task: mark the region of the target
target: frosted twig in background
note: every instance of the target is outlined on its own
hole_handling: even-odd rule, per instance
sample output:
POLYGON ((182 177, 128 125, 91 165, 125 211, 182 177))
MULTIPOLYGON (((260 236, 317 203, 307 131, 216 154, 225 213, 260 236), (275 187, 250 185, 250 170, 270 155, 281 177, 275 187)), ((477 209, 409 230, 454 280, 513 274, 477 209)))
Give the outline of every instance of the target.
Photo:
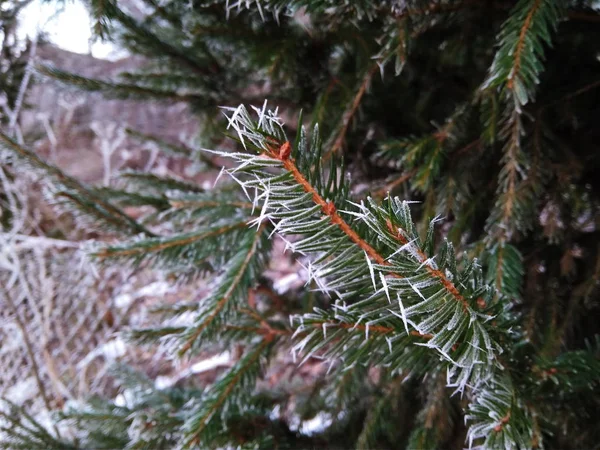
POLYGON ((32 40, 30 46, 30 50, 24 76, 22 80, 14 107, 9 118, 9 133, 15 132, 19 143, 23 144, 23 137, 18 124, 19 113, 20 113, 31 76, 35 59, 37 48, 38 36, 36 35, 32 40))
POLYGON ((47 136, 48 140, 50 144, 50 160, 55 163, 57 159, 57 147, 58 141, 55 134, 50 122, 49 113, 39 113, 35 115, 37 119, 41 121, 47 136))
POLYGON ((91 127, 98 139, 101 153, 102 154, 104 171, 103 174, 103 186, 109 186, 112 174, 112 156, 121 146, 126 136, 123 128, 117 126, 117 124, 113 123, 92 122, 91 127))
POLYGON ((85 97, 78 95, 71 95, 71 93, 66 93, 69 95, 61 95, 58 99, 58 105, 66 111, 62 117, 59 113, 57 116, 56 124, 60 131, 61 135, 66 133, 69 129, 72 123, 74 114, 78 107, 85 105, 85 97))

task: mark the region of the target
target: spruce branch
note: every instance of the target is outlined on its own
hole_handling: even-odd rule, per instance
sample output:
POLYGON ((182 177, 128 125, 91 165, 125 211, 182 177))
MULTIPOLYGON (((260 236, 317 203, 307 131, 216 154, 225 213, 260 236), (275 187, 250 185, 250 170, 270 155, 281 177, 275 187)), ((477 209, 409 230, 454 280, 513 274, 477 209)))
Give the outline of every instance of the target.
POLYGON ((523 156, 520 143, 522 129, 520 116, 515 112, 509 120, 506 132, 507 136, 507 141, 503 158, 503 166, 500 175, 500 184, 502 187, 502 193, 504 194, 500 200, 502 213, 501 212, 500 222, 506 229, 511 225, 510 221, 514 213, 516 206, 516 201, 517 184, 519 179, 523 156))
POLYGON ((402 167, 407 173, 407 180, 402 177, 390 185, 392 187, 405 181, 410 180, 411 188, 419 192, 426 193, 430 191, 444 164, 445 157, 461 140, 462 135, 467 127, 466 120, 469 111, 465 104, 456 109, 452 115, 448 117, 443 126, 438 126, 436 131, 422 136, 411 136, 404 138, 392 140, 380 144, 378 152, 374 156, 374 162, 395 167, 402 167))
POLYGON ((487 250, 487 255, 484 261, 487 265, 487 272, 486 277, 489 283, 494 284, 497 290, 510 298, 519 298, 524 272, 522 257, 517 248, 509 244, 503 243, 497 243, 487 250))
POLYGON ((114 15, 116 8, 116 1, 112 0, 91 0, 90 5, 91 15, 94 20, 93 28, 94 34, 102 39, 108 38, 110 34, 109 23, 110 25, 110 20, 114 15))
MULTIPOLYGON (((316 255, 308 267, 309 276, 323 292, 333 293, 337 299, 331 310, 315 309, 312 313, 296 316, 298 342, 293 349, 294 354, 303 353, 303 362, 313 357, 342 361, 346 369, 357 365, 382 365, 395 373, 405 372, 423 373, 431 362, 425 349, 434 349, 446 364, 447 384, 461 393, 468 385, 485 397, 487 382, 504 386, 511 381, 507 378, 497 379, 498 368, 505 366, 495 358, 499 349, 489 334, 487 324, 491 317, 475 311, 491 302, 495 291, 484 284, 479 269, 471 262, 462 272, 457 269, 453 247, 445 242, 436 265, 432 256, 435 219, 431 223, 424 243, 417 234, 407 203, 388 197, 382 206, 368 199, 368 204, 347 201, 347 188, 326 189, 338 171, 332 170, 328 179, 322 179, 318 164, 319 140, 313 136, 313 146, 309 148, 302 128, 295 148, 288 142, 275 113, 255 108, 259 120, 253 121, 245 108, 240 105, 229 118, 230 124, 237 132, 241 142, 253 148, 259 155, 243 153, 229 154, 239 165, 230 172, 245 190, 260 190, 254 201, 264 199, 261 217, 272 222, 280 235, 301 234, 304 238, 288 245, 293 251, 316 255), (278 164, 283 172, 279 174, 271 172, 278 164), (346 209, 338 209, 343 202, 350 206, 346 209), (416 345, 425 348, 423 352, 414 350, 416 345), (321 193, 327 189, 328 199, 321 193)), ((498 438, 507 443, 523 442, 523 434, 513 434, 513 425, 504 432, 503 425, 511 423, 511 415, 507 412, 496 421, 498 438)), ((474 438, 487 421, 480 420, 474 426, 474 438)))
POLYGON ((221 322, 226 311, 231 309, 231 302, 238 304, 247 296, 248 285, 257 276, 264 250, 264 232, 265 226, 261 226, 255 233, 247 233, 240 243, 241 251, 237 252, 229 262, 222 275, 214 282, 214 286, 211 292, 201 303, 201 311, 193 326, 188 329, 184 335, 185 342, 179 351, 180 356, 189 351, 202 334, 215 328, 215 322, 221 322))
MULTIPOLYGON (((230 371, 211 387, 199 404, 192 406, 192 410, 184 425, 184 436, 182 444, 183 448, 194 448, 212 441, 210 437, 220 431, 220 424, 214 424, 219 420, 216 416, 218 412, 232 402, 234 392, 240 392, 251 389, 260 366, 260 361, 274 342, 275 336, 267 335, 245 355, 230 371)), ((246 391, 246 395, 250 393, 246 391)))
POLYGON ((536 85, 540 82, 538 77, 543 67, 542 63, 544 56, 543 46, 551 44, 551 35, 556 29, 563 14, 562 2, 553 0, 520 0, 511 12, 498 37, 499 47, 489 72, 488 78, 484 84, 483 89, 494 88, 506 88, 513 98, 515 105, 524 105, 533 97, 536 85))
MULTIPOLYGON (((324 199, 317 190, 304 176, 290 157, 292 145, 288 142, 284 142, 280 147, 268 145, 266 155, 274 159, 280 159, 284 168, 289 172, 306 193, 311 195, 313 202, 321 208, 324 214, 328 215, 332 224, 336 224, 346 236, 366 253, 369 258, 379 265, 388 266, 392 265, 352 228, 338 213, 333 203, 324 199)), ((420 249, 415 246, 416 258, 419 263, 427 269, 431 275, 439 279, 444 288, 458 301, 462 303, 464 307, 468 308, 467 303, 450 280, 440 271, 431 266, 429 257, 420 249)), ((404 246, 411 246, 406 236, 410 235, 407 231, 395 226, 389 218, 385 223, 389 232, 404 246)), ((402 278, 399 274, 392 272, 389 275, 402 278)))
MULTIPOLYGON (((504 94, 505 112, 500 135, 505 142, 498 187, 496 206, 489 218, 487 228, 493 236, 490 240, 502 243, 512 240, 516 230, 526 231, 530 225, 529 215, 536 188, 535 184, 523 182, 527 179, 528 163, 523 147, 522 139, 525 132, 522 115, 522 108, 534 95, 539 75, 543 69, 544 45, 550 45, 552 32, 556 29, 563 14, 562 2, 551 0, 521 0, 514 8, 505 22, 498 37, 500 47, 496 54, 487 79, 482 88, 485 92, 496 88, 504 94)), ((495 123, 496 109, 493 93, 484 97, 482 104, 486 126, 482 137, 489 142, 493 142, 492 127, 495 123)))
POLYGON ((159 263, 167 261, 173 261, 179 258, 191 259, 195 261, 202 260, 210 254, 211 248, 208 244, 209 240, 221 237, 246 227, 247 221, 234 220, 216 224, 188 233, 173 236, 144 239, 118 245, 104 247, 91 254, 99 259, 116 258, 124 258, 136 264, 140 264, 143 260, 153 260, 159 263))
POLYGON ((445 380, 443 373, 434 373, 425 385, 427 392, 427 397, 422 409, 417 416, 417 425, 411 434, 409 441, 408 448, 430 449, 443 448, 450 438, 454 426, 455 414, 454 408, 448 395, 445 380))
POLYGON ((591 388, 596 390, 600 385, 600 381, 597 376, 600 366, 600 341, 592 344, 588 343, 587 349, 574 351, 567 351, 554 358, 548 358, 541 356, 536 360, 531 372, 531 385, 537 398, 560 396, 575 399, 577 395, 584 393, 591 388))
POLYGON ((530 412, 517 396, 509 376, 505 374, 500 374, 480 384, 475 390, 473 400, 470 404, 468 412, 465 418, 470 424, 467 435, 469 447, 478 440, 483 440, 483 448, 496 449, 531 448, 534 440, 534 422, 530 412))
POLYGON ((533 152, 526 152, 524 147, 527 143, 523 141, 524 130, 522 117, 517 109, 509 110, 508 116, 500 133, 500 137, 505 141, 498 180, 497 195, 495 206, 487 220, 486 229, 489 234, 487 240, 491 243, 505 243, 514 240, 517 230, 524 233, 531 229, 533 218, 532 211, 539 193, 541 182, 539 175, 540 168, 539 159, 534 139, 533 152), (532 161, 532 157, 538 159, 532 161))
POLYGON ((50 164, 44 161, 36 154, 32 151, 20 145, 12 139, 0 131, 0 147, 7 151, 9 154, 17 157, 22 161, 36 169, 39 170, 52 177, 68 191, 62 193, 62 195, 74 201, 76 205, 80 205, 85 212, 110 225, 118 229, 136 233, 141 233, 148 236, 156 235, 148 230, 121 210, 97 194, 74 178, 66 174, 57 167, 50 164))
POLYGON ((38 73, 66 84, 84 90, 92 92, 101 92, 106 95, 121 99, 153 99, 165 101, 180 101, 193 103, 203 105, 209 104, 206 97, 199 94, 185 93, 174 91, 155 89, 147 87, 142 87, 136 84, 132 84, 118 83, 85 77, 48 66, 37 66, 36 69, 38 73))
MULTIPOLYGON (((246 191, 255 189, 261 192, 254 201, 264 199, 260 219, 273 221, 277 233, 305 235, 304 239, 287 245, 294 251, 315 254, 315 259, 308 266, 309 276, 323 292, 334 293, 343 303, 338 304, 336 314, 341 314, 359 307, 365 308, 361 315, 348 323, 366 322, 365 336, 369 335, 371 328, 386 322, 392 325, 398 338, 410 343, 408 324, 420 335, 432 335, 431 339, 419 345, 434 349, 449 362, 449 377, 459 391, 463 390, 475 372, 481 377, 494 365, 495 345, 486 330, 485 322, 490 319, 472 309, 479 297, 488 297, 493 293, 482 282, 473 263, 463 272, 458 272, 452 245, 444 244, 439 264, 434 263, 432 254, 427 254, 432 248, 433 233, 429 232, 424 244, 417 234, 407 203, 391 197, 381 206, 368 199, 368 204, 349 202, 347 184, 338 178, 335 161, 327 179, 323 179, 319 165, 320 147, 318 137, 313 134, 313 145, 309 148, 303 131, 298 135, 296 149, 289 143, 274 112, 256 108, 258 120, 253 122, 245 107, 233 108, 229 121, 244 145, 251 145, 258 154, 216 152, 238 161, 238 167, 229 170, 246 191), (284 171, 279 175, 264 170, 278 165, 284 171), (348 205, 348 209, 338 209, 341 205, 348 205), (243 172, 248 178, 239 178, 243 172)), ((306 348, 307 357, 325 346, 325 341, 313 331, 305 335, 306 321, 314 316, 299 317, 299 330, 305 336, 297 347, 298 352, 306 348)), ((385 339, 381 339, 382 349, 388 349, 385 339)), ((352 332, 360 331, 353 327, 352 332)))
POLYGON ((520 71, 522 63, 523 52, 525 47, 525 43, 527 35, 532 25, 532 21, 537 12, 540 7, 541 0, 535 0, 531 5, 530 9, 527 14, 524 21, 519 34, 514 56, 514 61, 512 70, 507 79, 507 88, 512 90, 514 87, 515 78, 520 78, 520 71))
POLYGON ((220 67, 216 59, 207 46, 200 43, 197 44, 197 53, 192 53, 164 39, 145 24, 139 22, 116 6, 116 1, 110 11, 109 18, 116 20, 135 38, 134 46, 139 50, 150 50, 157 51, 166 57, 176 65, 195 74, 196 77, 203 77, 208 81, 212 80, 210 76, 220 72, 220 67), (207 61, 202 61, 203 56, 207 61))
MULTIPOLYGON (((110 198, 114 202, 122 206, 150 206, 160 211, 165 210, 169 208, 169 201, 163 196, 142 195, 138 193, 124 190, 116 189, 109 187, 101 187, 93 189, 93 192, 97 195, 106 199, 110 198)), ((77 199, 67 196, 72 201, 77 201, 77 199)), ((59 197, 65 193, 58 193, 59 197)))
POLYGON ((356 448, 366 450, 373 448, 377 445, 377 438, 382 434, 388 433, 390 436, 394 436, 394 432, 397 432, 398 420, 397 413, 398 405, 402 403, 406 387, 403 383, 405 377, 399 376, 396 379, 391 381, 389 389, 379 400, 376 404, 372 406, 368 412, 362 427, 361 433, 358 438, 356 448))
POLYGON ((33 417, 23 408, 4 398, 0 398, 0 419, 7 422, 7 427, 0 425, 0 449, 4 449, 8 450, 17 449, 45 448, 50 445, 57 450, 75 450, 79 447, 54 436, 48 432, 46 428, 33 417))

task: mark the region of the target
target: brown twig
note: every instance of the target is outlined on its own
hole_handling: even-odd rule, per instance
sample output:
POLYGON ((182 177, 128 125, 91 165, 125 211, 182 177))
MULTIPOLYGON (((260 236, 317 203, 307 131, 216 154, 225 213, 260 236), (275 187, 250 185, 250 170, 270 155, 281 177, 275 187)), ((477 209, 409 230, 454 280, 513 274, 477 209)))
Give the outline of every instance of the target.
POLYGON ((472 149, 477 146, 481 143, 481 139, 479 138, 478 138, 468 144, 460 149, 456 150, 455 153, 457 156, 468 152, 472 149))
POLYGON ((344 142, 352 118, 356 113, 362 99, 373 76, 379 68, 379 64, 376 63, 367 71, 359 87, 349 108, 344 113, 342 119, 342 126, 335 138, 331 147, 323 157, 324 159, 328 159, 332 155, 337 153, 341 148, 344 142))
POLYGON ((387 184, 375 192, 374 196, 378 198, 383 198, 393 189, 409 180, 417 172, 417 168, 403 174, 399 177, 393 181, 387 184))
POLYGON ((566 100, 570 100, 575 97, 585 93, 596 88, 600 87, 600 80, 597 80, 582 87, 573 92, 572 92, 546 104, 541 106, 539 111, 541 112, 549 107, 566 100))

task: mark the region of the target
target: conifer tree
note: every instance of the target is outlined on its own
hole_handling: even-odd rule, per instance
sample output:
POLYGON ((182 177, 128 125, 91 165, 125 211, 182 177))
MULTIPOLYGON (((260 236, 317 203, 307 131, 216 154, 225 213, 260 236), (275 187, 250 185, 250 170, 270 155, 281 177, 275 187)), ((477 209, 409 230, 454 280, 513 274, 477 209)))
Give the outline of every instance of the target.
POLYGON ((152 141, 168 153, 200 166, 216 182, 212 188, 146 173, 124 172, 120 189, 89 187, 49 164, 5 132, 0 137, 5 158, 40 172, 81 215, 116 238, 91 249, 90 257, 102 264, 150 267, 170 273, 182 283, 201 276, 209 280, 205 297, 161 306, 161 326, 130 331, 128 338, 145 346, 167 346, 177 358, 188 358, 202 350, 239 348, 239 357, 212 385, 159 387, 143 375, 121 366, 116 373, 132 397, 122 406, 109 399, 94 399, 79 408, 64 410, 56 419, 76 431, 74 439, 57 436, 11 404, 3 417, 11 422, 8 448, 285 448, 598 448, 599 372, 600 202, 598 134, 600 18, 592 1, 543 0, 493 1, 443 0, 435 1, 217 0, 188 2, 144 0, 147 16, 136 19, 115 1, 91 1, 97 32, 146 57, 146 67, 113 79, 92 79, 51 67, 38 67, 38 73, 74 87, 125 99, 187 102, 203 127, 196 149, 179 146, 132 131, 136 139, 152 141), (279 238, 307 275, 306 286, 277 295, 266 273, 279 238), (322 368, 315 377, 293 383, 277 375, 287 354, 300 367, 309 363, 322 368), (327 424, 319 433, 305 433, 291 418, 320 418, 327 424), (127 205, 147 205, 153 212, 137 220, 124 212, 127 205))

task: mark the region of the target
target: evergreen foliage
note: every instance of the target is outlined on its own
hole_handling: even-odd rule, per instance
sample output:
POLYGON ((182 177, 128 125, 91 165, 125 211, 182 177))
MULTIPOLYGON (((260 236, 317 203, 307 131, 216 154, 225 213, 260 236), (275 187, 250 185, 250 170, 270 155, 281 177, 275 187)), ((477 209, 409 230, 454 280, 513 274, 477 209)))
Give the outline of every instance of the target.
POLYGON ((20 41, 17 37, 18 18, 20 11, 30 2, 25 0, 1 0, 0 5, 0 123, 8 126, 12 118, 12 112, 21 108, 19 104, 23 102, 23 93, 21 87, 27 64, 27 57, 29 43, 20 41))
POLYGON ((77 87, 121 98, 186 101, 204 126, 196 149, 130 131, 131 135, 201 167, 216 183, 210 189, 182 179, 125 171, 117 188, 103 189, 86 186, 47 163, 3 132, 0 141, 6 157, 45 173, 61 204, 73 206, 101 230, 111 230, 115 241, 94 246, 89 256, 104 264, 143 266, 167 271, 182 281, 206 276, 208 292, 201 298, 161 306, 162 326, 130 331, 128 339, 146 345, 164 345, 180 359, 208 350, 240 349, 240 356, 212 385, 159 388, 151 380, 124 368, 120 375, 127 405, 98 399, 65 412, 58 422, 77 430, 72 442, 43 430, 26 414, 17 419, 10 445, 94 448, 352 448, 598 448, 599 370, 598 324, 600 273, 600 201, 598 135, 595 118, 598 111, 600 19, 591 2, 559 0, 398 2, 301 0, 145 1, 147 15, 137 20, 114 1, 91 2, 99 34, 111 37, 148 61, 143 70, 125 73, 117 80, 91 79, 50 67, 39 67, 40 74, 77 87), (305 269, 306 287, 276 295, 265 271, 275 258, 273 240, 282 239, 289 254, 305 269), (303 381, 302 389, 273 375, 283 355, 291 354, 298 365, 324 366, 315 379, 303 381), (293 422, 325 416, 325 428, 312 435, 293 422), (129 218, 123 207, 143 204, 153 211, 138 219, 129 218), (229 138, 222 140, 223 114, 229 138))

